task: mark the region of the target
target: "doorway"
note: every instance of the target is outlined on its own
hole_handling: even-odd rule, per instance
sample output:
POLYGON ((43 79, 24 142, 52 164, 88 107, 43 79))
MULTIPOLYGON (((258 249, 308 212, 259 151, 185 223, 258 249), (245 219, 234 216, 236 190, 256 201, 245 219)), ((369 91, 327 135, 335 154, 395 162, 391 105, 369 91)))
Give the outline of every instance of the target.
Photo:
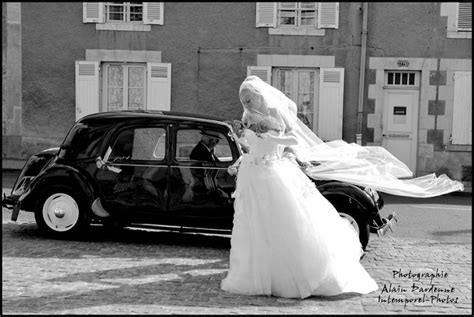
POLYGON ((412 172, 416 173, 417 153, 418 125, 419 99, 419 72, 387 71, 384 90, 383 110, 382 146, 401 161, 407 165, 412 172))

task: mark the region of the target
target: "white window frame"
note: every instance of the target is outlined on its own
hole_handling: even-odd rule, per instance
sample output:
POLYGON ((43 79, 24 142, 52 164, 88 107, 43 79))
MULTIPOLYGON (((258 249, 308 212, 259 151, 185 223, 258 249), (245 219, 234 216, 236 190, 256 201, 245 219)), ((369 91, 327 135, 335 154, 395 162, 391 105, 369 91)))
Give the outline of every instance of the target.
POLYGON ((122 66, 124 70, 123 79, 123 101, 122 110, 128 110, 128 89, 130 88, 128 84, 128 72, 131 67, 135 67, 139 66, 144 68, 143 76, 144 84, 143 98, 144 102, 144 106, 143 110, 147 110, 147 63, 130 63, 108 62, 106 63, 102 63, 101 68, 104 70, 101 72, 102 78, 101 92, 102 96, 101 99, 102 103, 100 106, 100 111, 102 112, 109 111, 108 106, 108 70, 110 66, 122 66))
POLYGON ((126 23, 143 24, 144 18, 144 8, 143 1, 140 5, 136 4, 131 4, 131 2, 122 2, 122 4, 117 4, 113 2, 106 2, 104 3, 105 9, 105 23, 126 23), (109 13, 110 7, 119 7, 119 6, 123 8, 123 12, 124 18, 123 20, 110 20, 110 11, 109 13), (131 12, 131 7, 139 7, 139 5, 142 9, 141 13, 142 19, 138 21, 132 21, 130 20, 131 12))
POLYGON ((317 117, 319 109, 318 96, 320 71, 319 68, 299 67, 288 67, 282 66, 280 67, 274 67, 272 70, 272 86, 273 86, 280 90, 280 85, 279 81, 280 77, 278 75, 280 71, 291 71, 293 74, 293 82, 292 84, 293 90, 290 96, 285 91, 281 90, 286 95, 294 102, 298 108, 299 98, 300 92, 298 83, 299 81, 299 72, 314 72, 314 85, 312 93, 313 95, 312 116, 311 120, 312 122, 312 126, 308 127, 312 130, 317 131, 317 117))
MULTIPOLYGON (((258 20, 259 16, 259 11, 257 14, 257 27, 269 27, 268 31, 270 35, 293 35, 316 36, 325 36, 325 28, 338 29, 339 19, 339 2, 333 2, 334 8, 328 8, 328 3, 320 2, 314 2, 315 10, 315 25, 309 26, 301 26, 300 22, 301 20, 301 14, 297 14, 301 11, 301 2, 295 2, 296 5, 295 10, 296 22, 294 26, 286 25, 280 25, 279 19, 280 15, 280 3, 275 2, 267 4, 273 4, 274 10, 274 23, 260 24, 258 20), (323 10, 328 13, 327 9, 334 9, 335 17, 334 24, 330 25, 323 22, 320 15, 323 10)), ((259 10, 259 3, 257 3, 257 11, 259 10)), ((268 9, 271 5, 267 5, 268 9)))
POLYGON ((295 4, 294 8, 290 9, 281 7, 286 3, 277 2, 277 27, 286 28, 317 28, 318 17, 317 12, 318 14, 318 6, 317 2, 289 2, 289 4, 295 4), (303 3, 314 3, 314 25, 301 25, 302 11, 306 10, 302 8, 303 3), (295 15, 295 25, 280 24, 280 20, 282 11, 293 11, 295 15))
POLYGON ((108 8, 113 4, 109 2, 83 2, 83 23, 94 23, 96 30, 127 31, 151 31, 151 25, 164 25, 164 2, 142 2, 142 21, 130 21, 130 7, 134 5, 129 2, 123 2, 124 14, 124 18, 122 21, 116 20, 109 20, 108 8))
POLYGON ((420 85, 420 72, 418 71, 408 71, 390 70, 386 70, 385 72, 384 87, 387 88, 418 88, 420 85), (395 77, 396 74, 400 74, 400 83, 395 82, 395 78, 392 83, 389 83, 389 73, 393 73, 395 77), (407 74, 407 79, 408 83, 407 84, 403 84, 403 74, 407 74), (414 75, 414 84, 410 84, 410 83, 409 79, 412 74, 414 75))

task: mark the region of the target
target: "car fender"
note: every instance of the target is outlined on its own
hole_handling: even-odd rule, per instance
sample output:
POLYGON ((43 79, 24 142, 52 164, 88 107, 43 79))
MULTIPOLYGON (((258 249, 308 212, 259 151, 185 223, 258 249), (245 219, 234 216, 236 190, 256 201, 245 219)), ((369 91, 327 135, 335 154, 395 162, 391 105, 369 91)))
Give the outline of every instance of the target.
POLYGON ((317 187, 321 194, 328 200, 336 207, 345 204, 349 204, 352 206, 356 205, 358 210, 364 217, 368 219, 372 219, 378 212, 378 208, 370 195, 360 188, 354 185, 346 183, 336 182, 330 182, 317 186, 317 187))
POLYGON ((65 184, 81 191, 84 196, 91 204, 99 193, 90 180, 86 178, 87 173, 79 171, 78 169, 72 166, 54 163, 54 164, 41 172, 31 183, 27 191, 20 197, 21 209, 29 211, 33 211, 36 203, 45 187, 54 184, 65 184))

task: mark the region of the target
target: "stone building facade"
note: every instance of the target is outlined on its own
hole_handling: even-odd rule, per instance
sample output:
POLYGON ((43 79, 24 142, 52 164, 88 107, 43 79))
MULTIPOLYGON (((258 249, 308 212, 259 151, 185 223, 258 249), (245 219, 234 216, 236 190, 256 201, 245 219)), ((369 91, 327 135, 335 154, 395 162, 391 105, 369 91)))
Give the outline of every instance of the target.
POLYGON ((289 7, 278 3, 222 2, 118 3, 115 8, 111 3, 43 2, 2 3, 2 71, 2 133, 4 166, 20 166, 33 152, 58 145, 77 118, 91 112, 112 110, 118 107, 167 110, 214 115, 228 119, 239 119, 242 113, 238 95, 239 84, 250 73, 254 72, 295 99, 307 124, 324 139, 341 138, 348 142, 384 146, 409 165, 418 177, 435 171, 463 181, 469 190, 471 182, 472 126, 466 115, 472 108, 470 91, 462 88, 472 79, 472 5, 464 3, 413 2, 393 3, 371 2, 293 3, 289 7))

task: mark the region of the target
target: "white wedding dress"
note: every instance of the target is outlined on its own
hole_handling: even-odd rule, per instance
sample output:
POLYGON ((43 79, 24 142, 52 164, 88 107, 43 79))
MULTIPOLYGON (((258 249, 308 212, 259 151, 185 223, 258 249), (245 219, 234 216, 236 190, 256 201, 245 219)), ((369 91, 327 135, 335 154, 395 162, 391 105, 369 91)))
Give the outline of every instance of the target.
POLYGON ((330 296, 348 292, 364 294, 377 290, 378 286, 359 262, 362 251, 358 236, 350 224, 339 216, 334 207, 322 196, 308 177, 289 159, 280 157, 284 145, 292 145, 297 142, 295 138, 278 136, 271 133, 264 133, 260 137, 250 130, 245 130, 245 139, 249 147, 249 153, 243 156, 238 172, 234 206, 235 210, 231 240, 230 263, 228 274, 221 284, 223 290, 239 294, 254 295, 271 295, 289 298, 305 298, 312 295, 330 296))

